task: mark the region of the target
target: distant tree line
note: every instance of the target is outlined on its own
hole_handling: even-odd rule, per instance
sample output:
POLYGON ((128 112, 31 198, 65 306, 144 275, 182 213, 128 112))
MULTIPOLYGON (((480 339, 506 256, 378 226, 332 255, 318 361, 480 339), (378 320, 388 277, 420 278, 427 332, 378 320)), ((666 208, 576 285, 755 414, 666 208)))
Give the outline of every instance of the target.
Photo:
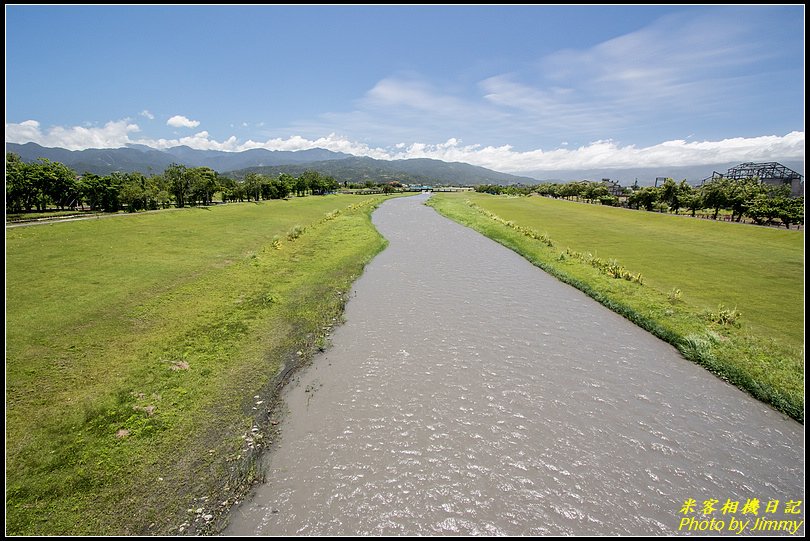
POLYGON ((619 198, 611 194, 608 188, 601 182, 582 181, 567 183, 543 183, 535 185, 511 185, 507 186, 495 185, 479 185, 474 189, 479 192, 501 195, 528 195, 532 193, 558 198, 585 200, 589 202, 599 202, 605 205, 616 206, 620 204, 619 198))
POLYGON ((774 186, 761 183, 757 178, 741 179, 715 178, 698 187, 693 187, 684 180, 679 183, 668 177, 660 186, 641 187, 637 186, 620 188, 620 192, 613 194, 605 183, 588 181, 561 183, 545 183, 529 186, 478 185, 476 191, 486 193, 512 195, 527 195, 533 193, 550 197, 572 200, 579 200, 613 206, 622 206, 650 211, 679 213, 683 208, 695 216, 698 212, 708 210, 711 217, 717 219, 721 211, 730 212, 730 220, 740 222, 744 216, 761 225, 783 224, 787 227, 804 222, 804 198, 792 197, 789 185, 774 186))
POLYGON ((286 198, 292 195, 325 195, 340 187, 334 178, 312 171, 306 171, 297 178, 287 174, 271 177, 257 173, 248 173, 243 180, 224 176, 207 167, 189 167, 172 163, 162 174, 146 176, 138 172, 123 173, 115 172, 108 175, 98 175, 86 172, 80 175, 63 164, 45 159, 30 163, 23 162, 18 154, 6 153, 6 213, 16 213, 35 210, 42 211, 55 207, 61 210, 84 208, 105 212, 153 210, 174 206, 180 207, 212 204, 215 194, 221 194, 222 201, 254 201, 286 198))

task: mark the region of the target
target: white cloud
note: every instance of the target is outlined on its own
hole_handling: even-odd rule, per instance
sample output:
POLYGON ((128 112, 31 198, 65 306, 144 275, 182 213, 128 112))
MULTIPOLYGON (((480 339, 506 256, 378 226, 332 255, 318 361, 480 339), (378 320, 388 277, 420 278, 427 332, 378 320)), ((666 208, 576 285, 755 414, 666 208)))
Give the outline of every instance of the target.
POLYGON ((339 131, 344 133, 363 134, 359 137, 375 140, 389 140, 448 139, 459 133, 482 133, 493 131, 514 133, 516 128, 510 121, 510 113, 483 101, 477 96, 466 96, 449 89, 440 88, 414 73, 407 76, 392 76, 380 80, 355 102, 356 109, 346 112, 328 112, 313 121, 293 124, 289 129, 295 132, 313 134, 339 131))
POLYGON ((645 147, 622 145, 610 140, 600 140, 575 148, 565 148, 567 143, 561 144, 559 149, 518 151, 509 145, 498 146, 464 145, 460 140, 453 138, 439 144, 413 143, 398 143, 389 147, 374 147, 333 134, 316 139, 309 139, 299 136, 270 139, 263 142, 249 141, 233 147, 238 150, 253 148, 264 148, 270 150, 300 150, 319 148, 355 155, 384 159, 430 158, 450 162, 458 161, 506 172, 521 172, 541 170, 578 170, 596 168, 628 168, 691 165, 707 165, 737 161, 767 161, 777 159, 804 159, 804 132, 792 132, 782 136, 773 135, 749 138, 733 138, 716 141, 699 141, 672 140, 645 147))
POLYGON ((182 127, 189 128, 195 128, 200 125, 200 122, 196 120, 191 120, 184 116, 180 115, 175 115, 168 119, 166 124, 169 126, 178 128, 182 127))
POLYGON ((42 131, 40 123, 34 120, 6 124, 6 141, 16 143, 35 142, 44 146, 67 148, 73 150, 92 148, 118 148, 130 143, 143 144, 162 150, 183 144, 196 149, 234 152, 257 148, 291 151, 320 148, 353 155, 384 159, 432 158, 449 162, 463 162, 505 172, 552 171, 594 169, 653 167, 691 165, 706 165, 730 162, 767 161, 782 159, 804 160, 805 141, 804 132, 794 131, 782 136, 739 137, 713 141, 670 140, 648 146, 623 145, 611 140, 599 140, 574 148, 561 144, 556 149, 519 151, 510 145, 488 146, 465 144, 458 138, 450 138, 441 143, 402 142, 386 147, 373 146, 333 133, 323 137, 307 138, 296 134, 286 138, 272 138, 262 141, 247 140, 242 143, 233 135, 222 141, 214 140, 206 130, 190 136, 172 139, 131 138, 131 134, 138 133, 140 127, 125 120, 106 123, 103 127, 66 127, 56 126, 42 131))
POLYGON ((712 118, 742 117, 750 113, 751 105, 774 89, 760 85, 767 73, 779 68, 762 60, 775 52, 767 49, 769 40, 756 37, 762 32, 751 11, 722 9, 713 11, 686 11, 660 18, 649 26, 586 48, 561 50, 542 57, 531 67, 487 77, 478 83, 483 100, 500 111, 508 112, 514 142, 520 133, 535 133, 552 145, 552 134, 579 141, 632 136, 637 141, 663 140, 660 126, 683 130, 712 124, 712 118))
POLYGON ((478 84, 484 95, 484 99, 496 106, 509 111, 510 123, 536 130, 538 126, 544 131, 563 131, 568 134, 587 135, 609 132, 626 122, 624 116, 602 102, 578 99, 572 88, 552 87, 547 89, 539 88, 512 80, 512 76, 500 75, 485 79, 478 84))
POLYGON ((149 119, 150 120, 154 120, 155 116, 149 110, 145 109, 138 114, 149 119))
POLYGON ((70 127, 54 126, 44 131, 40 127, 40 123, 34 120, 28 120, 18 124, 6 123, 6 141, 16 143, 34 142, 46 147, 60 147, 72 150, 80 150, 88 148, 120 148, 131 142, 128 134, 140 132, 138 124, 130 123, 129 118, 117 121, 110 121, 101 127, 95 126, 76 126, 70 127))
POLYGON ((601 139, 632 141, 645 147, 695 131, 698 137, 724 138, 732 130, 758 133, 785 133, 798 128, 803 109, 800 101, 781 103, 774 93, 781 86, 763 83, 768 80, 800 81, 803 74, 795 65, 782 62, 787 53, 762 34, 762 21, 757 12, 746 8, 688 9, 660 18, 644 28, 590 46, 556 51, 524 64, 507 64, 503 70, 489 73, 471 84, 464 80, 431 80, 414 73, 389 75, 377 81, 346 110, 326 112, 317 118, 289 125, 289 132, 313 136, 336 131, 358 140, 374 140, 392 144, 398 141, 436 141, 458 136, 496 146, 510 144, 525 150, 556 145, 563 139, 573 146, 601 139))
POLYGON ((409 78, 400 78, 392 77, 381 80, 367 92, 366 96, 361 100, 364 107, 378 109, 405 108, 425 113, 438 114, 442 116, 453 116, 470 112, 470 108, 477 108, 477 104, 467 103, 459 98, 439 91, 432 86, 427 81, 413 77, 409 78))
MULTIPOLYGON (((711 109, 721 102, 726 107, 738 96, 727 90, 750 74, 745 72, 763 59, 762 39, 754 39, 760 31, 750 12, 725 10, 699 13, 688 11, 662 17, 647 27, 606 41, 588 49, 560 51, 542 58, 535 73, 524 73, 548 98, 545 106, 579 106, 599 112, 602 107, 628 121, 643 115, 672 116, 686 110, 692 114, 711 109), (566 95, 551 95, 556 87, 566 89, 566 95)), ((533 110, 537 103, 514 101, 514 105, 533 110)))
POLYGON ((243 150, 238 144, 236 136, 232 136, 221 142, 211 139, 208 131, 202 131, 193 135, 174 139, 167 139, 163 138, 157 139, 141 139, 132 142, 149 146, 160 150, 164 150, 172 147, 184 145, 194 149, 203 150, 238 151, 243 150))

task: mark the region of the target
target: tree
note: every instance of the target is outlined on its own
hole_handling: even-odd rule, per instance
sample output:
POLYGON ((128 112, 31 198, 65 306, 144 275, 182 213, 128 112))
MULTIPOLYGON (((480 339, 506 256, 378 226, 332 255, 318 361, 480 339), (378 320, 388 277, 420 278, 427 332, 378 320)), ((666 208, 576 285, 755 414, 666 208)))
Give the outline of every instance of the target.
POLYGON ((503 187, 499 185, 481 184, 483 185, 478 185, 474 188, 476 192, 481 193, 488 193, 494 195, 500 195, 503 191, 503 187))
POLYGON ((213 170, 207 167, 199 167, 188 170, 189 178, 189 187, 191 204, 195 204, 200 203, 204 205, 208 205, 212 202, 214 193, 218 190, 219 186, 217 173, 213 170))
POLYGON ((79 194, 76 178, 76 173, 68 167, 61 163, 52 161, 45 159, 40 159, 40 163, 35 165, 36 174, 39 180, 43 197, 43 211, 45 205, 44 200, 49 199, 61 209, 63 210, 67 207, 75 207, 78 202, 79 194))
POLYGON ((779 204, 773 194, 762 192, 755 195, 748 203, 746 211, 746 215, 750 217, 758 225, 771 224, 779 215, 779 204))
POLYGON ((645 186, 631 194, 628 199, 628 203, 631 208, 639 208, 644 207, 645 210, 650 211, 654 210, 655 203, 659 201, 660 196, 660 192, 659 188, 649 186, 645 186))
POLYGON ((534 191, 540 195, 553 197, 555 198, 559 197, 559 185, 555 183, 544 183, 536 186, 534 191))
POLYGON ((79 188, 81 197, 89 206, 91 211, 97 210, 101 207, 101 203, 103 198, 104 184, 101 176, 87 172, 80 177, 79 184, 79 188))
MULTIPOLYGON (((338 181, 333 177, 329 176, 322 177, 325 189, 325 192, 333 192, 339 189, 340 185, 338 181)), ((402 188, 402 184, 397 181, 394 181, 390 183, 394 188, 402 188)))
POLYGON ((619 200, 617 196, 609 195, 604 195, 599 198, 600 203, 605 206, 619 206, 619 200))
POLYGON ((147 207, 151 209, 168 208, 171 202, 170 185, 166 178, 162 175, 152 175, 147 180, 147 207))
POLYGON ((30 210, 33 205, 33 188, 30 178, 30 169, 29 165, 22 161, 19 155, 9 152, 6 155, 6 206, 7 212, 20 212, 23 210, 30 210))
MULTIPOLYGON (((268 184, 269 190, 269 199, 283 199, 288 197, 290 193, 290 181, 286 179, 284 173, 281 176, 275 179, 271 179, 268 184)), ((288 175, 285 175, 293 181, 295 180, 288 175)))
POLYGON ((123 181, 119 190, 119 200, 122 205, 126 207, 129 212, 134 212, 147 208, 147 185, 146 178, 140 173, 126 173, 122 179, 123 181))
POLYGON ((305 196, 308 185, 307 179, 303 174, 296 179, 294 185, 294 190, 298 196, 305 196))
POLYGON ((169 187, 169 191, 175 200, 175 204, 179 209, 184 207, 190 195, 191 183, 191 176, 186 166, 178 164, 171 164, 165 171, 163 176, 167 180, 169 187))
POLYGON ((583 187, 581 183, 575 182, 567 182, 569 183, 562 184, 560 188, 559 193, 562 198, 571 199, 571 198, 579 196, 582 192, 583 187))
POLYGON ((704 203, 702 194, 698 191, 690 188, 690 191, 685 193, 680 196, 680 201, 684 207, 691 211, 691 215, 694 217, 697 210, 703 209, 704 203))
POLYGON ((727 207, 729 203, 728 198, 729 184, 731 180, 723 178, 717 178, 706 183, 700 188, 705 207, 714 209, 713 219, 716 220, 720 209, 727 207))
POLYGON ((804 199, 799 197, 789 197, 785 198, 782 198, 778 211, 778 217, 788 229, 791 224, 797 223, 801 224, 804 220, 804 199))
POLYGON ((279 182, 284 185, 286 192, 281 198, 286 198, 294 191, 297 179, 291 175, 286 173, 281 173, 278 178, 279 182))
POLYGON ((235 179, 228 177, 220 177, 219 181, 222 198, 222 202, 225 203, 229 201, 237 201, 237 183, 235 179))
POLYGON ((520 185, 511 185, 503 188, 503 193, 514 196, 521 195, 527 195, 531 192, 531 188, 526 186, 520 185))
POLYGON ((50 183, 50 176, 47 171, 47 165, 49 161, 45 159, 41 159, 36 162, 29 165, 27 169, 28 176, 32 190, 33 201, 38 211, 42 212, 46 210, 49 199, 49 193, 51 192, 50 183))
POLYGON ((591 202, 604 196, 608 196, 609 192, 606 186, 599 182, 588 182, 583 185, 581 192, 582 197, 591 202))
POLYGON ((682 205, 681 196, 681 187, 671 178, 666 178, 663 184, 659 187, 660 191, 659 199, 668 205, 670 210, 677 214, 682 205))
POLYGON ((759 180, 754 178, 745 178, 747 179, 732 180, 727 183, 727 204, 732 211, 731 220, 735 220, 739 222, 746 211, 749 204, 759 193, 766 193, 767 187, 759 182, 759 180))
POLYGON ((244 189, 248 199, 252 198, 256 201, 259 201, 261 196, 262 186, 264 179, 263 175, 253 172, 251 172, 246 175, 243 183, 244 189))
POLYGON ((120 196, 121 190, 127 182, 127 178, 125 174, 121 172, 113 172, 108 176, 103 178, 105 188, 103 192, 103 196, 101 206, 105 212, 117 212, 121 207, 121 203, 120 196))
MULTIPOLYGON (((323 195, 326 190, 326 185, 323 178, 317 171, 311 170, 305 170, 299 178, 303 186, 307 186, 302 190, 304 191, 308 188, 313 195, 323 195)), ((295 190, 298 191, 298 186, 295 190)))

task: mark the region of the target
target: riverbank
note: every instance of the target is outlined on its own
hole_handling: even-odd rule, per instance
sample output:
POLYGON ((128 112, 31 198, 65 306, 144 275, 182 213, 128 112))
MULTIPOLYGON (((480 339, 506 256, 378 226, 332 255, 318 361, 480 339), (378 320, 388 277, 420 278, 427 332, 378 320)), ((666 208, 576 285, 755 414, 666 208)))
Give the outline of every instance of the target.
POLYGON ((257 477, 256 458, 273 433, 272 403, 281 380, 326 344, 327 335, 340 318, 350 285, 386 243, 370 223, 370 213, 385 197, 327 196, 138 215, 122 220, 87 220, 7 230, 6 534, 16 535, 155 535, 213 532, 218 517, 257 477))
MULTIPOLYGON (((775 314, 794 304, 792 296, 801 299, 801 257, 789 256, 783 268, 797 269, 797 287, 779 293, 789 297, 784 303, 766 293, 773 284, 762 280, 761 289, 747 283, 737 294, 759 297, 774 304, 773 313, 759 313, 730 302, 719 286, 707 286, 706 273, 722 272, 688 261, 679 260, 674 248, 668 249, 666 231, 655 229, 632 229, 600 215, 590 224, 582 214, 592 210, 579 205, 568 205, 581 211, 575 221, 568 210, 524 208, 546 202, 477 194, 437 195, 427 203, 442 214, 474 229, 508 247, 559 279, 576 287, 604 305, 678 348, 684 356, 801 422, 804 417, 804 367, 801 346, 803 334, 803 311, 780 317, 798 319, 780 327, 787 339, 774 339, 770 328, 775 314), (670 278, 690 273, 695 286, 687 286, 670 278), (611 245, 598 240, 608 230, 617 240, 611 245), (635 249, 638 254, 637 260, 617 254, 628 254, 635 249)), ((747 250, 733 237, 725 237, 725 245, 690 233, 691 242, 682 242, 681 250, 705 253, 714 250, 719 266, 726 268, 726 273, 708 277, 729 289, 740 288, 734 277, 746 270, 736 271, 722 253, 736 251, 758 269, 768 269, 767 254, 747 250)), ((645 220, 669 220, 674 227, 733 227, 737 224, 718 224, 696 221, 686 224, 674 218, 652 214, 640 216, 645 220)), ((803 235, 796 232, 749 228, 736 228, 744 233, 775 235, 803 235)), ((605 208, 598 211, 619 213, 623 210, 605 208)), ((551 202, 558 207, 566 202, 551 202)), ((634 218, 641 215, 623 212, 634 218)))

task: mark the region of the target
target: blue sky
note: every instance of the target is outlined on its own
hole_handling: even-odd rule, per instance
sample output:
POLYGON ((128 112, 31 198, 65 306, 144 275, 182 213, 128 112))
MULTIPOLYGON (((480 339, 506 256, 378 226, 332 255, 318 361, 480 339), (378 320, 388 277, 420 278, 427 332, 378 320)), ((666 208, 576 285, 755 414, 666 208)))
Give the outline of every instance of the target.
POLYGON ((163 148, 179 145, 233 151, 256 147, 291 151, 316 147, 381 158, 427 157, 472 163, 510 172, 563 169, 679 165, 775 159, 804 159, 804 6, 190 6, 38 6, 6 5, 6 142, 34 142, 73 149, 119 147, 132 142, 163 148))

